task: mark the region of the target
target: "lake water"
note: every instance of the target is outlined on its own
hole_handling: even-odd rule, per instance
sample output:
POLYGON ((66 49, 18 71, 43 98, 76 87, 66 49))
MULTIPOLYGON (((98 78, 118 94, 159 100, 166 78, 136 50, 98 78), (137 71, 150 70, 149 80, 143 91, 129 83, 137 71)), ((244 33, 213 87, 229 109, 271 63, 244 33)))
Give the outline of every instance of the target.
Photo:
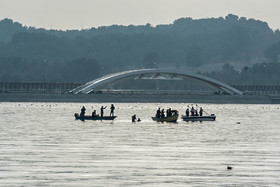
MULTIPOLYGON (((80 108, 84 105, 87 109, 86 113, 91 113, 94 107, 99 114, 100 103, 0 103, 0 186, 150 186, 261 186, 280 186, 280 105, 239 105, 231 104, 225 105, 203 104, 204 109, 209 113, 216 113, 217 119, 213 122, 184 122, 179 119, 178 123, 158 123, 151 120, 158 107, 171 107, 178 110, 181 115, 189 104, 179 103, 151 103, 147 104, 133 103, 115 103, 116 109, 115 113, 118 117, 113 121, 83 121, 75 120, 73 114, 80 112, 80 108), (131 123, 131 117, 135 113, 143 122, 131 123), (227 166, 232 166, 233 170, 227 170, 227 166)), ((105 114, 109 113, 110 103, 102 103, 107 106, 105 114)))

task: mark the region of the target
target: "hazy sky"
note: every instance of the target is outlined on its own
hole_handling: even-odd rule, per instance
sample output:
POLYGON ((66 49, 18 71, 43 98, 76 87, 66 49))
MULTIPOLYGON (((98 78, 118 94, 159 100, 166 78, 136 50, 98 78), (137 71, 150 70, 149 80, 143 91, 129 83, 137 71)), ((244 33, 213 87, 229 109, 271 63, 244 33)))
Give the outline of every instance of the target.
POLYGON ((168 24, 181 17, 191 17, 195 19, 217 17, 224 17, 230 13, 243 17, 252 18, 267 22, 272 29, 280 28, 280 0, 0 0, 0 19, 9 18, 28 26, 41 27, 48 29, 52 28, 55 29, 78 29, 95 27, 114 24, 123 25, 144 25, 150 22, 153 26, 160 24, 168 24))

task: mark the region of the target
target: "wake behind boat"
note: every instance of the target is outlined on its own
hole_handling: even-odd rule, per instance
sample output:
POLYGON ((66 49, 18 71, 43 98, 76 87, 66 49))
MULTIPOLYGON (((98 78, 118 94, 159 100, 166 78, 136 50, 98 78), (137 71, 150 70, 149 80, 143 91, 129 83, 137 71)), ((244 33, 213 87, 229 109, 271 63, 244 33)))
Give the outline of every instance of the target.
POLYGON ((77 113, 74 114, 76 120, 83 120, 81 121, 88 120, 113 120, 118 116, 102 116, 104 117, 98 116, 81 116, 77 113))

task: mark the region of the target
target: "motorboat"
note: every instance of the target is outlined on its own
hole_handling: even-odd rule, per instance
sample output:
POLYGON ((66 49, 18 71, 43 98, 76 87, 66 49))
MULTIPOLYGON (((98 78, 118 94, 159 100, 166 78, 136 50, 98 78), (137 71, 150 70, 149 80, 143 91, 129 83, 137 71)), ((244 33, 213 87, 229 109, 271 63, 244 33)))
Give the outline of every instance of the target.
POLYGON ((159 118, 157 117, 152 117, 153 120, 159 122, 177 122, 177 121, 179 114, 174 114, 174 115, 166 117, 159 118))

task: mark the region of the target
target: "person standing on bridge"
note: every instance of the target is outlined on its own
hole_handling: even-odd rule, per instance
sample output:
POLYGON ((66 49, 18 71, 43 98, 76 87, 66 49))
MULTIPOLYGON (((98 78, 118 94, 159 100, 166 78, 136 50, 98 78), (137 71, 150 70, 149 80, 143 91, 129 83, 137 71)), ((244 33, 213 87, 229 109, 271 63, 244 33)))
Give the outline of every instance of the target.
POLYGON ((111 104, 110 111, 110 116, 114 116, 114 112, 115 108, 113 104, 111 104))
POLYGON ((104 113, 104 108, 105 110, 107 106, 103 107, 103 105, 100 110, 101 110, 101 117, 103 117, 104 113))

